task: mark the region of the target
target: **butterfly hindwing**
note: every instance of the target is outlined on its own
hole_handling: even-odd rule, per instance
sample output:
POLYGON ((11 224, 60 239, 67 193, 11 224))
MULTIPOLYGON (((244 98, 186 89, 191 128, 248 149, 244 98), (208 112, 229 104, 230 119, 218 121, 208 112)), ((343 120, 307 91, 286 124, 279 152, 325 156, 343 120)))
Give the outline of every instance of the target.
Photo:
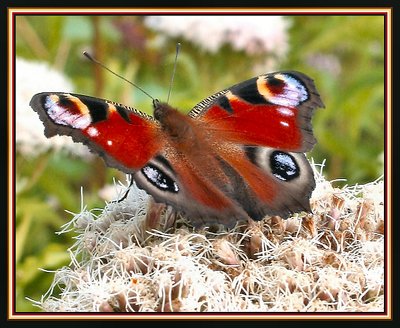
MULTIPOLYGON (((252 190, 246 194, 239 191, 236 195, 240 200, 249 216, 255 220, 260 220, 266 215, 278 215, 284 218, 293 213, 304 211, 311 211, 309 199, 315 187, 315 182, 312 169, 304 153, 287 152, 267 147, 245 147, 246 155, 250 162, 259 168, 265 176, 269 177, 270 183, 267 185, 262 185, 265 193, 270 192, 273 196, 270 200, 265 201, 252 190)), ((247 184, 245 180, 240 183, 247 184)))
POLYGON ((179 158, 170 153, 157 156, 153 159, 134 175, 137 185, 152 195, 157 202, 167 203, 190 219, 194 227, 219 223, 231 228, 240 221, 250 218, 254 220, 260 220, 267 215, 279 215, 285 218, 292 213, 303 211, 310 211, 309 198, 315 186, 312 170, 308 161, 303 153, 290 153, 266 147, 238 147, 225 145, 226 153, 231 153, 235 156, 226 156, 221 151, 217 154, 202 154, 204 159, 194 158, 189 154, 179 158))
POLYGON ((91 151, 102 156, 109 166, 117 168, 126 173, 132 173, 144 166, 163 146, 163 139, 159 137, 159 125, 152 117, 135 110, 119 104, 97 98, 82 95, 56 92, 51 93, 40 93, 35 95, 30 102, 31 107, 37 112, 45 127, 45 136, 50 137, 56 135, 70 135, 74 141, 86 144, 91 151))

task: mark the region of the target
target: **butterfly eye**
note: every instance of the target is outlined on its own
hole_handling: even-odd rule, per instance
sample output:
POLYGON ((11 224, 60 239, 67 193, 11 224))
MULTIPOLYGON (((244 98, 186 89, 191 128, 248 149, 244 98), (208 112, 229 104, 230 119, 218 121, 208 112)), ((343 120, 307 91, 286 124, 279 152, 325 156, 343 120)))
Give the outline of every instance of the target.
POLYGON ((168 176, 167 174, 157 167, 151 164, 147 165, 141 169, 141 171, 146 178, 148 182, 149 182, 154 186, 159 189, 163 191, 169 191, 167 192, 177 193, 179 190, 179 188, 175 181, 168 176))
POLYGON ((279 151, 273 151, 270 155, 270 166, 272 174, 279 179, 283 181, 289 181, 294 179, 300 175, 300 168, 295 159, 291 154, 285 152, 279 151))

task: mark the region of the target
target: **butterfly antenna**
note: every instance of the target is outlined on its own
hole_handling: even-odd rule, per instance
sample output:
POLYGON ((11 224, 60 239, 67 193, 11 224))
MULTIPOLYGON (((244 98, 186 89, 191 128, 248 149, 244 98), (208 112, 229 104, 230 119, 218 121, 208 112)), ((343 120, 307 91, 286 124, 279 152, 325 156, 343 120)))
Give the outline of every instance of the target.
POLYGON ((140 87, 134 83, 130 81, 129 80, 113 71, 103 64, 94 58, 88 53, 85 51, 84 50, 83 55, 93 62, 99 65, 111 73, 127 82, 144 93, 146 95, 154 101, 155 100, 150 94, 140 87))
POLYGON ((168 94, 167 101, 167 105, 169 102, 169 101, 173 84, 175 74, 176 70, 177 62, 178 57, 181 45, 180 43, 177 43, 176 47, 176 51, 174 63, 174 66, 171 78, 168 94))

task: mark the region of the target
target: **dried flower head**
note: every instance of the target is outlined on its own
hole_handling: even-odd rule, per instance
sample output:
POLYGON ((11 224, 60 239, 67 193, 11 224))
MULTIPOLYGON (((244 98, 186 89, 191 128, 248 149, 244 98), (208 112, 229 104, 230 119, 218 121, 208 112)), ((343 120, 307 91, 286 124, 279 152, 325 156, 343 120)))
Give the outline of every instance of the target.
POLYGON ((98 217, 87 211, 76 214, 70 224, 64 227, 64 231, 74 229, 77 234, 76 244, 71 248, 71 265, 56 272, 53 284, 41 300, 35 303, 45 311, 140 312, 144 311, 177 312, 229 312, 252 311, 275 312, 297 311, 350 312, 384 311, 384 237, 379 226, 383 218, 383 185, 381 180, 367 185, 341 188, 335 188, 317 172, 317 187, 312 197, 313 214, 306 217, 295 215, 283 224, 279 218, 269 218, 248 227, 238 226, 229 231, 210 232, 206 229, 194 231, 182 222, 174 227, 170 224, 167 231, 163 230, 162 215, 168 215, 168 211, 158 213, 160 220, 152 220, 151 229, 146 219, 150 197, 133 185, 127 197, 123 201, 109 203, 98 217), (327 224, 326 217, 332 215, 332 208, 338 209, 333 218, 338 224, 327 224), (57 286, 61 291, 59 295, 51 295, 57 286), (362 209, 368 198, 368 208, 362 209))

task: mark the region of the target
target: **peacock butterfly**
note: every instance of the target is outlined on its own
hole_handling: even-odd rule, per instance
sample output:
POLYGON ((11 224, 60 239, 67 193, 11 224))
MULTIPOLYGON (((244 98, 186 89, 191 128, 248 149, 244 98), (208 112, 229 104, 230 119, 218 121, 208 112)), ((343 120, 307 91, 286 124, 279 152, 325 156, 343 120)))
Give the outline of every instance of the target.
POLYGON ((131 175, 138 186, 148 192, 158 202, 170 205, 178 212, 183 213, 195 227, 216 224, 232 227, 240 220, 260 220, 267 215, 277 215, 284 217, 299 211, 310 211, 310 197, 315 185, 312 168, 303 153, 310 150, 316 142, 312 130, 311 119, 315 108, 324 106, 312 79, 302 73, 294 71, 280 71, 255 77, 218 92, 200 102, 186 116, 166 103, 153 99, 154 118, 135 109, 110 101, 83 95, 58 92, 45 92, 34 95, 29 105, 37 112, 45 127, 45 136, 50 137, 57 135, 70 135, 75 142, 81 142, 103 158, 108 166, 116 168, 131 175))

